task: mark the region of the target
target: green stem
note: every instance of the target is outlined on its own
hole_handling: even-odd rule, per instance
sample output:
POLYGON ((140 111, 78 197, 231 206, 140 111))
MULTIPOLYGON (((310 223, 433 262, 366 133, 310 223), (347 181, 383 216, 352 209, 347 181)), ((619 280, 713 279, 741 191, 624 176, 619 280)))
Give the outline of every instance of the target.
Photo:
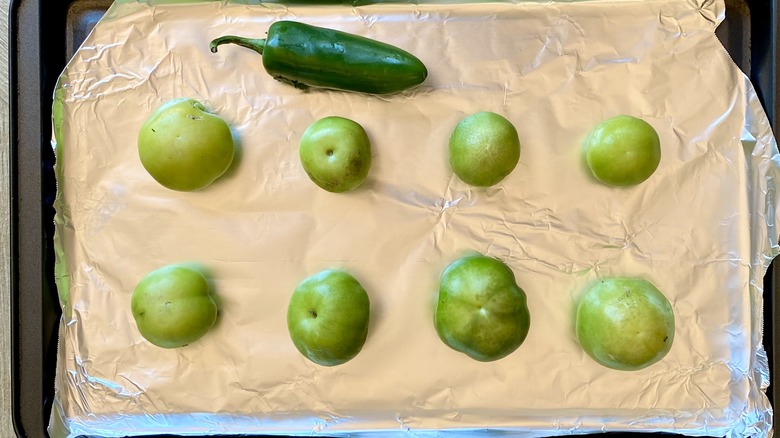
POLYGON ((264 39, 255 39, 229 35, 227 35, 214 39, 210 44, 210 49, 212 53, 216 53, 218 45, 227 44, 234 44, 251 49, 262 55, 266 40, 264 39))

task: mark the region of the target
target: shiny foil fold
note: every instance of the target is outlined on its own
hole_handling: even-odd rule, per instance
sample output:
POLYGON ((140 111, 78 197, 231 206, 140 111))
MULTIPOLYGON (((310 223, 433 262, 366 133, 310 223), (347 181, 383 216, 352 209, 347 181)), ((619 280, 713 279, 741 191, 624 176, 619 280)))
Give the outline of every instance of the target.
POLYGON ((50 431, 53 436, 152 434, 365 434, 456 435, 503 431, 522 437, 623 430, 673 432, 688 435, 768 436, 773 414, 765 393, 770 377, 762 341, 763 275, 778 250, 777 211, 780 158, 770 125, 751 84, 713 33, 726 14, 723 1, 679 0, 571 2, 401 3, 350 5, 119 2, 114 4, 64 69, 55 94, 53 144, 57 153, 56 276, 64 315, 61 319, 56 384, 50 431), (425 84, 399 95, 380 96, 321 90, 302 91, 268 77, 258 54, 233 45, 210 53, 209 40, 226 33, 261 38, 272 21, 298 20, 386 41, 416 55, 429 67, 425 84), (448 348, 437 338, 432 317, 440 273, 449 263, 472 250, 505 260, 528 296, 532 327, 522 347, 502 360, 482 364, 448 348), (677 324, 673 348, 663 360, 640 371, 624 372, 600 367, 581 350, 574 335, 573 316, 578 296, 591 282, 606 276, 638 276, 652 281, 673 304, 677 324), (177 193, 158 185, 140 165, 136 143, 140 125, 162 102, 179 97, 195 97, 230 123, 238 143, 238 158, 226 176, 201 192, 177 193), (325 268, 346 268, 365 286, 373 306, 368 338, 359 356, 344 365, 324 368, 303 358, 288 339, 285 308, 298 281, 325 268), (202 339, 181 349, 161 350, 141 338, 130 312, 131 291, 145 274, 165 264, 195 262, 209 268, 220 310, 217 326, 202 339), (611 188, 594 181, 583 163, 582 144, 589 131, 603 119, 623 113, 641 117, 658 131, 662 146, 661 166, 649 180, 633 188, 611 188), (351 193, 333 194, 320 189, 307 178, 298 159, 298 141, 314 120, 331 115, 349 117, 364 126, 373 144, 373 165, 366 184, 351 193), (516 124, 523 149, 518 167, 502 182, 486 190, 470 187, 454 177, 446 159, 449 134, 462 117, 480 110, 497 112, 516 124))

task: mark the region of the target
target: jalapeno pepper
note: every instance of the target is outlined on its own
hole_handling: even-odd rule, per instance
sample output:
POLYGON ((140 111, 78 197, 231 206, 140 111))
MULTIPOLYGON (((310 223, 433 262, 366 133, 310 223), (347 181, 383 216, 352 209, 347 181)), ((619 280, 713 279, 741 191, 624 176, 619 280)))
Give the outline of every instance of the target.
POLYGON ((427 78, 427 69, 421 61, 410 53, 391 45, 364 37, 331 29, 323 28, 292 21, 278 21, 269 26, 266 39, 255 39, 229 35, 214 39, 210 45, 210 50, 216 54, 218 45, 230 43, 249 48, 261 54, 264 68, 272 77, 301 89, 313 87, 378 94, 387 94, 399 92, 421 84, 427 78))

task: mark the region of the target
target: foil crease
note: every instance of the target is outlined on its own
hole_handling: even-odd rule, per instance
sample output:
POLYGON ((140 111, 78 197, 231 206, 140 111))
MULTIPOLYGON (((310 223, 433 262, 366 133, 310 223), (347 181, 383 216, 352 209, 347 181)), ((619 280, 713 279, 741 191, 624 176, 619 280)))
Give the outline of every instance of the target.
POLYGON ((55 91, 53 145, 57 154, 56 275, 62 307, 55 395, 49 431, 55 437, 174 433, 183 434, 452 435, 502 432, 516 436, 544 436, 626 430, 737 437, 771 435, 772 409, 765 394, 770 378, 763 342, 763 276, 778 251, 777 214, 780 156, 770 125, 749 79, 738 69, 713 33, 726 14, 723 0, 577 1, 328 5, 214 2, 181 4, 125 1, 114 4, 67 65, 55 91), (261 38, 272 21, 289 18, 359 34, 400 46, 421 58, 430 71, 424 84, 406 93, 383 97, 323 90, 300 91, 274 80, 264 72, 259 54, 228 45, 210 54, 209 40, 227 33, 261 38), (532 321, 529 337, 516 352, 497 362, 479 363, 444 346, 435 333, 431 317, 440 273, 451 261, 473 250, 505 260, 527 294, 532 321), (594 280, 609 275, 642 276, 657 285, 673 304, 677 323, 674 347, 662 361, 641 371, 619 372, 596 365, 577 345, 572 316, 577 296, 594 280), (162 188, 142 169, 135 144, 139 126, 157 106, 175 97, 194 97, 230 122, 239 146, 238 158, 226 176, 201 192, 179 193, 162 188), (298 281, 324 268, 346 268, 366 287, 372 302, 372 320, 366 345, 356 359, 327 369, 307 361, 295 349, 286 332, 286 304, 298 281), (148 272, 165 264, 193 262, 209 267, 220 308, 219 322, 207 336, 187 347, 165 351, 146 342, 137 331, 128 305, 136 283, 148 272), (649 181, 628 190, 596 184, 582 162, 582 141, 601 119, 627 113, 645 119, 658 131, 662 145, 662 163, 649 181), (361 122, 372 141, 374 163, 366 184, 353 192, 337 195, 320 190, 306 177, 297 157, 298 140, 309 123, 333 114, 361 122), (494 111, 507 117, 518 129, 523 151, 518 167, 502 183, 487 189, 471 188, 454 177, 445 159, 448 136, 458 120, 476 111, 494 111))

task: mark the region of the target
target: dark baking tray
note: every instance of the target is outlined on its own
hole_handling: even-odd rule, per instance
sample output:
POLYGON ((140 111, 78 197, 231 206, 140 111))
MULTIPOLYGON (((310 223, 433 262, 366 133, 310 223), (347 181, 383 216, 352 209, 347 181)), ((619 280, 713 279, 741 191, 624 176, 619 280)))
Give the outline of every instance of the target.
MULTIPOLYGON (((52 244, 55 184, 52 168, 54 158, 51 146, 51 98, 55 82, 68 60, 111 4, 110 0, 11 0, 9 21, 10 103, 11 244, 12 385, 13 423, 18 437, 45 437, 52 402, 59 311, 53 275, 53 257, 52 244)), ((776 94, 779 89, 778 69, 780 40, 778 33, 778 0, 726 0, 726 21, 718 28, 717 33, 737 64, 750 76, 775 130, 780 126, 780 104, 776 94)), ((780 303, 775 298, 774 290, 780 290, 780 269, 773 263, 765 279, 765 342, 773 378, 779 375, 774 345, 776 339, 780 340, 780 303)), ((777 385, 771 385, 768 392, 772 403, 778 396, 777 385)))

